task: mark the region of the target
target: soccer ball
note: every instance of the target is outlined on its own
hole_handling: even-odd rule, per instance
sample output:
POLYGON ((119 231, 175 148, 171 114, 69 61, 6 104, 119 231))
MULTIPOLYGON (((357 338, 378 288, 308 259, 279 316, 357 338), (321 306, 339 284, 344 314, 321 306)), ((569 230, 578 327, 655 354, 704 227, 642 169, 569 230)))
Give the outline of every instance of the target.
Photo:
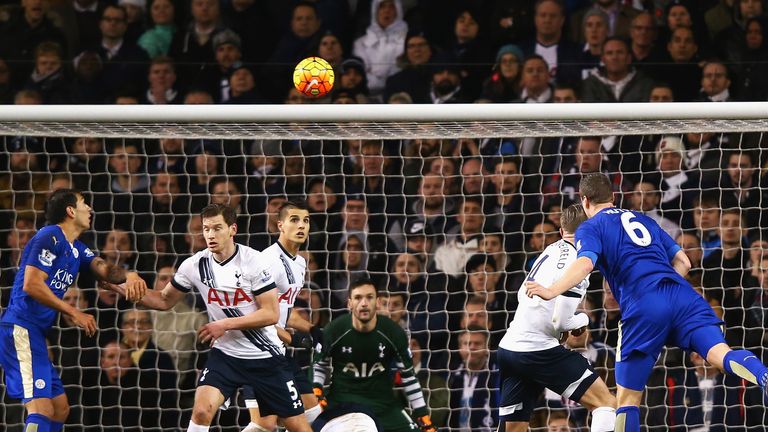
POLYGON ((303 94, 310 97, 322 97, 328 94, 332 89, 335 79, 334 71, 329 63, 325 60, 319 57, 308 57, 297 64, 294 71, 293 79, 296 89, 303 94))

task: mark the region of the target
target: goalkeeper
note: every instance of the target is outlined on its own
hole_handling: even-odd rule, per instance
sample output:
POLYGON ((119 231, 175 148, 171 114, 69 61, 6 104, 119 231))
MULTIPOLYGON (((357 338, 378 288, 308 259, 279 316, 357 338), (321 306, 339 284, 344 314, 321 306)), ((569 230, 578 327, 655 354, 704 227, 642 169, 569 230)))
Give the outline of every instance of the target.
POLYGON ((385 432, 426 431, 437 431, 431 422, 420 384, 414 373, 408 339, 403 329, 391 320, 376 313, 377 290, 373 282, 367 278, 353 282, 349 290, 348 307, 351 313, 335 319, 324 328, 322 349, 314 366, 313 386, 320 403, 330 409, 349 404, 360 404, 370 408, 385 432), (393 363, 401 373, 403 386, 415 420, 411 420, 394 394, 390 367, 393 363), (326 396, 322 392, 331 368, 330 385, 326 396))

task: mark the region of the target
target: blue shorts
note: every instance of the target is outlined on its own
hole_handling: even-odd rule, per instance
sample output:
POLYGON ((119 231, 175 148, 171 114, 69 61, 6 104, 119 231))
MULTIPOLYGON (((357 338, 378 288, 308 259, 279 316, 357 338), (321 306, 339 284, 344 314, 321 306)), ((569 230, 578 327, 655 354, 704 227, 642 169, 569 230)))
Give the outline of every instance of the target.
POLYGON ((282 356, 263 359, 245 359, 232 357, 215 348, 210 351, 206 365, 198 380, 198 386, 206 385, 218 388, 226 400, 230 398, 238 388, 249 384, 255 389, 255 397, 259 404, 260 411, 263 416, 276 415, 285 418, 303 414, 304 408, 298 391, 293 380, 293 372, 286 358, 282 356))
POLYGON ((21 326, 3 322, 0 326, 0 364, 4 371, 5 383, 9 397, 22 400, 24 404, 33 399, 42 398, 54 398, 64 393, 64 389, 58 372, 54 367, 49 358, 46 340, 42 331, 38 329, 28 329, 21 326))
POLYGON ((663 280, 655 288, 648 291, 632 306, 636 312, 629 317, 622 317, 619 329, 619 337, 616 355, 616 382, 623 387, 639 391, 643 390, 653 367, 665 345, 676 346, 687 351, 695 351, 705 358, 709 350, 714 346, 725 341, 722 331, 723 322, 718 318, 706 300, 688 285, 683 285, 671 280, 663 280))
MULTIPOLYGON (((313 389, 308 377, 307 372, 301 369, 301 368, 294 359, 288 357, 288 361, 291 365, 293 376, 294 385, 300 394, 313 394, 313 389)), ((250 400, 256 399, 253 386, 249 385, 244 385, 242 391, 243 399, 250 400)))
POLYGON ((544 350, 531 352, 515 352, 500 348, 497 353, 499 365, 501 385, 501 399, 499 405, 499 418, 502 425, 506 422, 529 422, 535 405, 545 387, 574 401, 578 402, 586 391, 598 378, 588 361, 580 354, 560 346, 544 350))

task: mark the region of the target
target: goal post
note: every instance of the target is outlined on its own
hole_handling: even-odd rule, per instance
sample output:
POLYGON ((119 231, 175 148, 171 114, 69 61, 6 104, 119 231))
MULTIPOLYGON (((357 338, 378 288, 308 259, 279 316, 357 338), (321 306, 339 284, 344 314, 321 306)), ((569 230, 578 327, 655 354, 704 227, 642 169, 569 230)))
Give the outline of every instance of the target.
MULTIPOLYGON (((86 191, 95 210, 94 225, 82 238, 104 258, 140 272, 150 283, 166 280, 184 258, 205 247, 199 213, 208 202, 228 203, 238 209, 236 241, 261 250, 277 238, 276 209, 288 199, 307 199, 311 217, 310 237, 300 253, 308 260, 308 280, 295 310, 321 326, 346 310, 346 288, 354 278, 369 276, 389 298, 378 306, 407 330, 422 371, 419 375, 437 426, 448 431, 464 418, 460 372, 467 353, 459 349, 462 331, 475 325, 488 330, 489 353, 494 351, 517 307, 518 288, 543 247, 557 239, 560 210, 577 199, 580 172, 603 171, 611 177, 620 206, 650 213, 681 246, 693 261, 691 284, 702 292, 725 321, 728 342, 751 349, 768 361, 768 262, 762 260, 768 240, 768 102, 724 103, 360 105, 74 105, 0 106, 0 306, 6 306, 22 249, 43 222, 43 203, 53 188, 73 187, 86 191)), ((95 431, 119 426, 156 430, 185 429, 190 417, 196 375, 207 353, 196 342, 196 328, 206 320, 204 299, 191 296, 171 311, 136 317, 131 307, 99 292, 92 278, 81 276, 77 283, 83 306, 96 315, 101 337, 88 341, 62 317, 48 340, 73 410, 67 425, 95 431), (115 350, 132 360, 151 353, 153 364, 115 363, 115 350), (154 347, 147 351, 137 334, 151 337, 154 347)), ((728 428, 764 426, 768 416, 753 388, 737 381, 700 379, 692 368, 699 360, 675 350, 666 350, 655 369, 644 400, 641 421, 648 431, 698 431, 708 422, 728 428)), ((591 320, 590 340, 570 340, 613 387, 619 315, 599 277, 593 277, 584 308, 591 320)), ((546 420, 564 412, 581 428, 588 419, 584 410, 550 392, 541 397, 533 430, 546 430, 546 420)), ((494 356, 489 355, 474 394, 496 400, 494 356)), ((222 429, 235 432, 248 422, 241 400, 219 416, 222 429)), ((0 406, 0 424, 20 428, 24 408, 5 399, 0 406)), ((497 417, 491 402, 473 404, 484 423, 497 417)), ((307 352, 296 352, 307 366, 307 352)))

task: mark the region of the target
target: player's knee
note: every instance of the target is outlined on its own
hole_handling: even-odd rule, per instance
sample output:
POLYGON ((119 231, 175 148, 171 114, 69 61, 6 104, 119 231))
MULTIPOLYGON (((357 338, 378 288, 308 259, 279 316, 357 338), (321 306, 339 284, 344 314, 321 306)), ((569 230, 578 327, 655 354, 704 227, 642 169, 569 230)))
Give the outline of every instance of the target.
POLYGON ((52 415, 51 420, 58 422, 65 423, 69 415, 70 411, 70 407, 68 403, 64 403, 66 404, 61 404, 55 407, 53 417, 52 415))
POLYGON ((505 421, 505 427, 504 432, 527 432, 528 430, 529 423, 527 422, 511 422, 507 421, 506 423, 505 421))
POLYGON ((55 412, 53 404, 51 399, 45 398, 38 398, 30 401, 26 404, 26 408, 29 414, 39 414, 48 418, 49 419, 53 419, 55 412))
POLYGON ((269 416, 265 417, 262 417, 254 422, 263 429, 267 431, 272 431, 276 429, 277 425, 277 416, 269 416))
POLYGON ((209 404, 202 404, 198 403, 193 407, 192 416, 192 420, 195 424, 202 425, 210 425, 212 420, 214 411, 214 407, 209 404))

